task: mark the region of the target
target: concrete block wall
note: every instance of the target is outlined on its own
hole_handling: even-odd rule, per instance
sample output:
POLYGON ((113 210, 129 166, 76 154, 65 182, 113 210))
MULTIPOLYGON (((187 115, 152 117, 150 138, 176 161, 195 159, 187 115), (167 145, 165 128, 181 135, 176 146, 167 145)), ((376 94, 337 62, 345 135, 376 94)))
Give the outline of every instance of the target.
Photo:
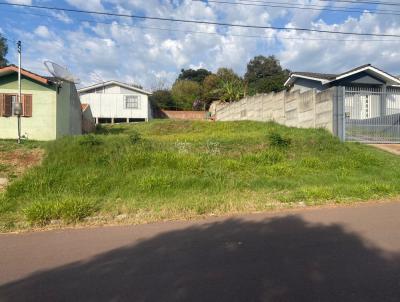
POLYGON ((320 92, 313 90, 302 92, 298 90, 290 92, 284 91, 276 93, 262 94, 244 98, 240 101, 228 104, 215 104, 215 120, 220 121, 251 120, 258 121, 275 121, 278 123, 289 126, 307 128, 317 128, 321 127, 333 132, 333 105, 334 91, 333 88, 320 92))
POLYGON ((333 133, 334 132, 333 125, 333 120, 334 113, 333 109, 334 93, 335 88, 331 88, 331 89, 320 92, 315 95, 315 117, 316 121, 315 124, 315 128, 324 128, 328 130, 333 133))

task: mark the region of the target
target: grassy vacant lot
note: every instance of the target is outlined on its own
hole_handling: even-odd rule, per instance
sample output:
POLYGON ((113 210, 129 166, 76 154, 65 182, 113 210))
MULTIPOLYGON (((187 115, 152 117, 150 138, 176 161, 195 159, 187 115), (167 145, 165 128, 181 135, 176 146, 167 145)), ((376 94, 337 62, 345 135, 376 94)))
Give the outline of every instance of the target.
POLYGON ((0 193, 0 229, 7 230, 51 223, 71 223, 84 219, 86 223, 98 223, 122 220, 132 222, 145 222, 164 219, 188 218, 206 214, 217 214, 255 211, 281 207, 355 201, 388 197, 400 195, 400 158, 364 145, 340 142, 324 130, 289 128, 272 123, 250 122, 221 122, 156 121, 149 123, 113 126, 101 129, 98 134, 78 137, 68 137, 41 145, 46 151, 46 157, 41 165, 31 169, 22 177, 12 182, 5 193, 0 193))

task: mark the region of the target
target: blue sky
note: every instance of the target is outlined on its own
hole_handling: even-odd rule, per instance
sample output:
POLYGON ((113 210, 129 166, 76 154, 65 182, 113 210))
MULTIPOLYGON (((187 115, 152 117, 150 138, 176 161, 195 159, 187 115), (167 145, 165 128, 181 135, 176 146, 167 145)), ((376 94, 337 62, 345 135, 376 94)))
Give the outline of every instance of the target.
MULTIPOLYGON (((128 18, 107 17, 85 14, 5 6, 0 5, 0 31, 9 41, 9 61, 16 64, 15 40, 23 41, 23 67, 41 74, 46 74, 42 61, 48 59, 66 66, 85 84, 111 79, 140 84, 150 89, 171 85, 181 68, 197 68, 202 67, 215 71, 220 67, 232 68, 241 75, 245 72, 247 62, 256 55, 275 55, 284 67, 292 70, 336 73, 368 62, 395 74, 400 74, 400 38, 359 37, 303 32, 219 27, 213 25, 187 24, 150 20, 135 20, 128 18)), ((371 14, 367 10, 375 9, 400 11, 400 7, 361 5, 314 0, 265 0, 257 2, 250 0, 246 3, 274 2, 312 5, 334 8, 353 8, 364 12, 339 12, 224 4, 186 0, 65 0, 61 1, 41 0, 10 0, 6 2, 71 8, 95 11, 107 11, 120 13, 181 19, 205 20, 221 22, 274 26, 299 27, 339 31, 387 33, 400 35, 400 16, 371 14)), ((234 2, 239 0, 224 0, 234 2)))

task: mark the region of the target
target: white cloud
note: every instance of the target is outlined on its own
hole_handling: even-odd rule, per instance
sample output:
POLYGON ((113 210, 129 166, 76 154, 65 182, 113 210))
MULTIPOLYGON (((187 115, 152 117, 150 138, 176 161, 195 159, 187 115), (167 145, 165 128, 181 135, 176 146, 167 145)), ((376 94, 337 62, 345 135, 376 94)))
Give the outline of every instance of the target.
POLYGON ((8 3, 17 4, 31 5, 32 4, 32 0, 7 0, 8 3))
MULTIPOLYGON (((283 64, 293 70, 304 70, 336 73, 351 68, 368 63, 378 66, 389 72, 399 73, 400 69, 400 63, 396 58, 400 44, 400 39, 362 36, 354 36, 313 33, 300 33, 292 32, 288 33, 282 33, 277 36, 283 46, 283 50, 278 52, 283 64), (313 42, 307 39, 316 39, 313 42), (317 40, 318 39, 329 39, 327 40, 317 40), (299 38, 304 40, 297 40, 299 38), (381 41, 388 40, 388 42, 381 41)), ((329 25, 321 21, 311 25, 315 28, 319 29, 335 31, 383 33, 390 34, 400 34, 400 23, 397 19, 386 16, 373 15, 365 12, 360 18, 347 18, 343 23, 329 25)))
POLYGON ((38 26, 35 30, 34 33, 41 38, 49 38, 51 35, 47 27, 43 25, 38 26))
MULTIPOLYGON (((247 62, 254 56, 260 54, 266 55, 275 54, 281 61, 283 66, 290 69, 326 72, 339 72, 368 62, 396 74, 400 73, 400 63, 397 59, 400 51, 400 39, 389 38, 392 42, 352 41, 376 39, 381 38, 345 36, 306 32, 286 31, 280 32, 270 29, 250 29, 234 27, 219 27, 207 24, 192 24, 150 20, 138 20, 127 18, 112 18, 94 17, 101 22, 114 22, 110 24, 101 24, 69 22, 71 17, 67 14, 60 14, 59 20, 64 19, 68 29, 57 29, 57 35, 53 35, 48 28, 54 28, 40 24, 32 34, 21 29, 18 33, 27 49, 25 63, 39 68, 43 59, 50 59, 65 65, 86 84, 102 79, 107 80, 113 79, 129 82, 136 82, 150 88, 172 83, 179 72, 181 68, 200 67, 215 71, 220 67, 230 67, 243 75, 247 62), (267 38, 247 38, 239 35, 262 36, 267 38), (193 33, 195 32, 207 32, 215 34, 193 33)), ((95 10, 110 10, 122 13, 155 16, 182 19, 205 20, 241 24, 269 25, 278 23, 282 26, 293 27, 304 27, 328 30, 400 34, 400 19, 393 17, 365 13, 358 17, 342 17, 327 21, 320 17, 320 11, 291 10, 275 8, 267 9, 259 7, 209 4, 187 0, 175 1, 151 0, 67 0, 69 4, 82 9, 95 10)), ((302 3, 324 5, 320 1, 298 0, 302 3)))
POLYGON ((104 9, 101 0, 66 0, 67 3, 71 5, 80 9, 86 10, 99 11, 103 11, 104 9))
POLYGON ((63 23, 69 24, 73 23, 73 21, 65 12, 61 11, 51 11, 50 14, 60 21, 65 22, 63 23))

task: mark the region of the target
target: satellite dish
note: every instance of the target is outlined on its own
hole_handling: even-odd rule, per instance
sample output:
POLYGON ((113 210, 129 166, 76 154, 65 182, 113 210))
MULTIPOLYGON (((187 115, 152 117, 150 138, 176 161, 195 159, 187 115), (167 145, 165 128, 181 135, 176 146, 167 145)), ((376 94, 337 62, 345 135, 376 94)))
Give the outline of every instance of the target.
POLYGON ((71 72, 69 72, 67 68, 60 65, 51 61, 46 60, 48 61, 44 61, 44 64, 49 73, 52 75, 56 78, 62 81, 62 80, 75 83, 76 84, 77 84, 81 81, 79 79, 74 77, 71 72))

